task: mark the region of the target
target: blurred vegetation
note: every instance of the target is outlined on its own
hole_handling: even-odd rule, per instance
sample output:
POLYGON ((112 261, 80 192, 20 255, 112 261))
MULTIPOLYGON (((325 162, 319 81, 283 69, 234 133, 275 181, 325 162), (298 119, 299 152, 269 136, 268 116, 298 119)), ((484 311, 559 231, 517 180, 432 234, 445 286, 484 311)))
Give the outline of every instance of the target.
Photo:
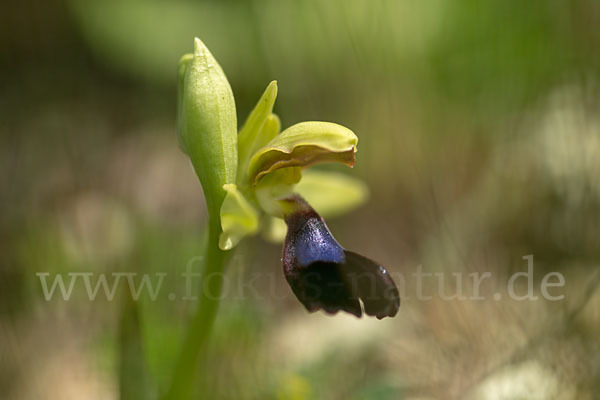
POLYGON ((287 1, 31 0, 3 5, 0 15, 0 71, 3 77, 0 96, 0 391, 6 399, 142 398, 165 390, 193 301, 182 301, 182 281, 175 278, 201 250, 205 215, 201 187, 177 145, 174 127, 176 64, 198 35, 211 49, 232 82, 240 124, 270 79, 279 80, 277 111, 285 127, 302 120, 335 120, 353 129, 360 138, 355 171, 370 187, 370 202, 355 213, 330 223, 340 242, 409 277, 418 265, 431 272, 494 272, 488 294, 505 284, 510 273, 525 270, 524 255, 535 254, 536 288, 546 271, 559 271, 565 275, 564 302, 405 300, 396 319, 378 322, 343 316, 308 315, 293 297, 280 272, 280 247, 256 240, 244 245, 229 270, 232 282, 256 272, 265 273, 254 285, 259 295, 229 296, 222 305, 213 341, 198 380, 198 397, 226 399, 379 399, 454 398, 499 399, 528 398, 594 399, 600 391, 600 294, 595 290, 600 256, 600 3, 586 0, 478 1, 306 0, 287 1), (145 298, 132 305, 125 295, 88 301, 81 286, 75 289, 72 301, 45 301, 36 273, 123 272, 169 272, 160 293, 177 293, 177 300, 145 298))

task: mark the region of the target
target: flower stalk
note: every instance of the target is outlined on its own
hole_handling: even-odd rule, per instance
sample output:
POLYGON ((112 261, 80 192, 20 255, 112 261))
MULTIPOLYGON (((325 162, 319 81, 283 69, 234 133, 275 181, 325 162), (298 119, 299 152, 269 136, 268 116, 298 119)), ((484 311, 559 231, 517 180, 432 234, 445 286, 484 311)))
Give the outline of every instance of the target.
POLYGON ((219 237, 221 233, 220 219, 211 219, 209 223, 208 235, 203 268, 203 286, 199 298, 199 305, 189 325, 179 357, 173 373, 171 384, 166 399, 171 400, 184 400, 190 398, 200 356, 206 347, 217 313, 221 296, 224 276, 223 272, 233 252, 229 251, 224 251, 219 248, 219 237))
POLYGON ((200 292, 198 307, 190 322, 179 357, 175 366, 171 383, 165 398, 175 400, 185 400, 190 398, 200 356, 206 345, 213 327, 220 300, 223 282, 223 273, 232 252, 223 251, 218 244, 222 231, 221 208, 226 196, 225 186, 235 183, 237 168, 237 124, 235 106, 232 90, 221 67, 201 40, 197 38, 194 41, 194 53, 185 55, 181 58, 179 66, 178 97, 178 112, 177 119, 179 143, 190 159, 201 184, 206 201, 208 214, 208 238, 206 245, 203 269, 203 288, 200 292))

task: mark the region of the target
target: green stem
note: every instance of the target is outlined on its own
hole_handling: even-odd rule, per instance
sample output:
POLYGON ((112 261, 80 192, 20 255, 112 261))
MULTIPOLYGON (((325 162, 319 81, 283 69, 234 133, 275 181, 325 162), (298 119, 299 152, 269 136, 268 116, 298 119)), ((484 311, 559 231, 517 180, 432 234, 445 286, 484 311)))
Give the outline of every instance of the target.
POLYGON ((198 308, 190 323, 183 347, 175 368, 170 387, 165 399, 172 400, 185 400, 190 397, 200 355, 206 347, 215 319, 221 296, 225 267, 232 251, 225 252, 219 249, 219 236, 221 232, 220 218, 209 218, 209 228, 207 246, 204 261, 204 272, 202 276, 202 289, 200 295, 198 308))

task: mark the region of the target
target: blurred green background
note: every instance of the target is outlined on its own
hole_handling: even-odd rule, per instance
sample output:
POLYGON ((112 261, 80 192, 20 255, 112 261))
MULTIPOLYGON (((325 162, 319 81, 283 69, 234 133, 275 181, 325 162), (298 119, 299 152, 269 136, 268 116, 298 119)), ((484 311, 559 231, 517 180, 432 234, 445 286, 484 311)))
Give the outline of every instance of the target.
MULTIPOLYGON (((181 300, 182 282, 174 278, 201 252, 205 213, 201 188, 177 142, 175 132, 176 69, 179 56, 192 50, 192 37, 200 36, 222 65, 235 94, 240 124, 271 79, 279 80, 279 96, 275 109, 285 126, 304 120, 331 120, 349 127, 361 138, 353 175, 362 178, 370 188, 370 201, 352 213, 329 222, 342 245, 370 256, 406 278, 406 294, 414 294, 410 277, 419 264, 428 272, 492 272, 485 301, 404 300, 398 317, 382 321, 306 313, 287 286, 281 272, 280 247, 257 239, 244 242, 227 272, 233 282, 261 272, 247 295, 231 294, 223 301, 212 343, 197 378, 197 397, 215 399, 595 399, 600 391, 600 294, 596 291, 600 250, 600 2, 581 0, 482 1, 400 0, 224 0, 202 1, 118 0, 29 0, 4 4, 0 16, 0 203, 0 397, 10 399, 81 399, 152 398, 166 389, 193 302, 181 300), (125 295, 88 301, 82 286, 75 287, 71 301, 45 300, 37 273, 95 272, 169 272, 160 293, 178 293, 173 302, 164 295, 131 303, 125 295), (565 276, 564 301, 494 301, 491 296, 514 272, 525 270, 527 254, 534 254, 536 294, 545 273, 558 270, 565 276)), ((439 282, 431 280, 428 289, 433 294, 439 282)))

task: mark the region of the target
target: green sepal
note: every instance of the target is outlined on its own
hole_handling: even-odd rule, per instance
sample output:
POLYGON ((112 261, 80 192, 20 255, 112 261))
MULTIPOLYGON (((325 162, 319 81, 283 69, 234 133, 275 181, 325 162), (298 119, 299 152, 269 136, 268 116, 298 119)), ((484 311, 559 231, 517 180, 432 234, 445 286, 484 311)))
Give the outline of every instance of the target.
POLYGON ((325 162, 339 162, 350 166, 354 165, 358 139, 350 129, 334 123, 312 121, 299 123, 288 128, 275 137, 265 146, 257 151, 251 158, 248 169, 250 182, 256 183, 264 176, 278 169, 293 166, 305 167, 313 164, 325 162))
POLYGON ((358 207, 366 202, 369 195, 369 191, 367 185, 362 181, 351 176, 341 173, 316 170, 308 170, 303 172, 302 180, 294 187, 294 192, 300 194, 323 218, 332 218, 346 213, 358 207))
POLYGON ((286 236, 287 230, 287 226, 283 219, 275 217, 270 216, 266 216, 262 226, 261 232, 261 236, 266 240, 272 243, 278 244, 283 242, 286 236))
POLYGON ((229 250, 236 246, 243 237, 257 233, 259 226, 259 215, 257 211, 248 201, 238 189, 235 184, 227 184, 222 187, 226 191, 226 195, 221 207, 220 214, 222 232, 219 239, 219 247, 223 250, 229 250))

